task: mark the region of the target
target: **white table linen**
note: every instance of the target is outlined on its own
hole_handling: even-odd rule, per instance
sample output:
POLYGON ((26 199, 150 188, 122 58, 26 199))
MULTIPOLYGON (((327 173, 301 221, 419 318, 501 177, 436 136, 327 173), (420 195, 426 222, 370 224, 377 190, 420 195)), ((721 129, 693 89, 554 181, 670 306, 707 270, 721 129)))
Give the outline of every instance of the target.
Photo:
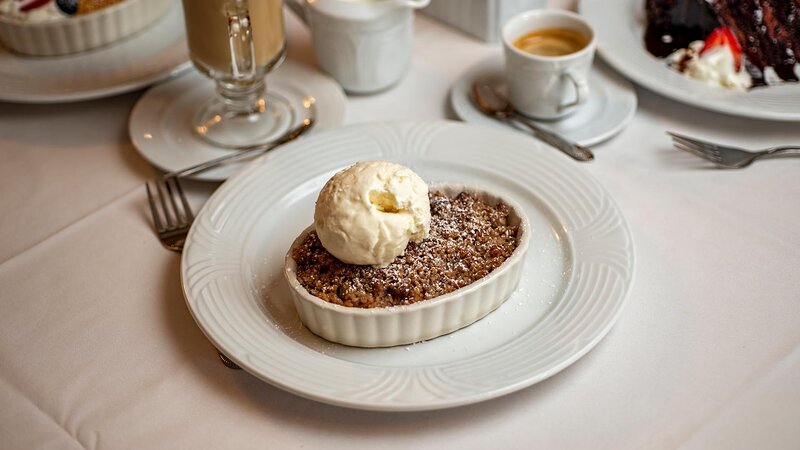
MULTIPOLYGON (((633 121, 619 136, 595 148, 596 160, 585 166, 617 200, 633 231, 637 269, 628 302, 616 326, 594 350, 559 374, 526 390, 476 405, 426 413, 377 413, 345 409, 309 401, 268 385, 245 372, 226 369, 185 308, 179 281, 179 255, 162 249, 153 233, 142 184, 156 172, 136 153, 127 136, 127 117, 140 92, 83 103, 59 105, 0 105, 0 448, 344 448, 561 448, 795 449, 800 447, 800 231, 800 158, 765 161, 739 171, 714 170, 697 158, 672 149, 664 129, 752 147, 800 142, 800 125, 750 120, 701 111, 638 89, 640 107, 633 121)), ((501 47, 477 41, 418 14, 413 67, 397 88, 374 96, 349 97, 346 123, 393 120, 433 120, 453 117, 448 105, 448 89, 462 71, 501 47)), ((294 17, 289 16, 290 58, 313 65, 308 33, 294 17)), ((215 185, 192 183, 193 191, 209 193, 215 185)))

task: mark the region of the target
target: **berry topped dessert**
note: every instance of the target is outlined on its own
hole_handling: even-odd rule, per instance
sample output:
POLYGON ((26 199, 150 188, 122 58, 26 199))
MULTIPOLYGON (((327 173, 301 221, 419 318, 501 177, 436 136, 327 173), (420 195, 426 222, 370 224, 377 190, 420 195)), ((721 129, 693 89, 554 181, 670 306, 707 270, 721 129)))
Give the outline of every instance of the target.
POLYGON ((647 27, 645 42, 648 51, 655 56, 666 59, 670 66, 695 78, 706 81, 711 84, 733 89, 744 89, 783 82, 797 82, 800 76, 800 0, 646 0, 647 27))
POLYGON ((21 21, 32 22, 38 22, 55 20, 75 15, 86 14, 96 11, 124 0, 0 0, 0 15, 21 21))
POLYGON ((58 8, 55 1, 51 0, 0 0, 0 15, 10 18, 22 21, 38 22, 45 21, 56 20, 66 16, 66 13, 58 8))
POLYGON ((57 56, 80 53, 109 45, 138 32, 153 24, 169 10, 174 2, 170 0, 0 0, 0 45, 22 56, 57 56))

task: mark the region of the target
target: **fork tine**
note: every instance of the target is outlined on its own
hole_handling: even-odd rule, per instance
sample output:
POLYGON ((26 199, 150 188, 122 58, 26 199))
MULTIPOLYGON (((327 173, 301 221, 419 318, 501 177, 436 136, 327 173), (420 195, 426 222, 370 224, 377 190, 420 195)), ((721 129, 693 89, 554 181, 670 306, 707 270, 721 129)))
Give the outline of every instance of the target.
POLYGON ((155 199, 150 187, 150 181, 145 183, 146 188, 148 200, 155 227, 157 232, 161 232, 164 230, 155 200, 155 199))
POLYGON ((702 153, 706 157, 711 159, 715 161, 721 161, 721 157, 718 151, 714 148, 708 145, 698 144, 692 141, 688 141, 681 137, 673 136, 673 143, 676 144, 680 143, 686 147, 690 148, 695 150, 695 154, 702 153))
POLYGON ((709 159, 709 155, 706 154, 696 149, 681 142, 677 141, 673 141, 673 147, 700 157, 704 159, 709 159))
POLYGON ((180 200, 183 206, 184 216, 186 220, 186 223, 193 223, 194 217, 191 207, 183 190, 180 184, 178 177, 174 177, 173 180, 180 200))
POLYGON ((672 137, 675 138, 679 138, 685 141, 692 142, 698 144, 710 145, 714 145, 713 143, 706 141, 704 141, 684 135, 677 133, 672 132, 670 131, 665 132, 672 137))
POLYGON ((155 183, 159 198, 164 214, 165 221, 168 229, 173 228, 176 222, 173 219, 172 214, 174 214, 174 210, 171 210, 166 202, 164 192, 167 188, 166 184, 160 180, 156 180, 155 183))
POLYGON ((703 152, 691 146, 689 146, 681 142, 676 141, 672 143, 676 148, 693 154, 703 159, 716 163, 720 163, 719 159, 715 158, 711 155, 703 152))
POLYGON ((701 147, 705 150, 713 154, 717 158, 722 159, 721 148, 733 151, 743 151, 745 150, 736 147, 722 146, 711 142, 705 141, 699 139, 693 138, 668 131, 667 133, 673 137, 673 139, 680 139, 684 141, 701 147))
POLYGON ((707 144, 705 143, 680 136, 674 136, 671 138, 675 141, 682 142, 686 144, 694 147, 701 148, 706 150, 710 150, 714 148, 713 144, 707 144))
POLYGON ((164 181, 165 187, 174 215, 176 227, 184 226, 184 218, 180 208, 178 204, 175 199, 177 189, 174 187, 175 183, 175 178, 169 178, 164 181))

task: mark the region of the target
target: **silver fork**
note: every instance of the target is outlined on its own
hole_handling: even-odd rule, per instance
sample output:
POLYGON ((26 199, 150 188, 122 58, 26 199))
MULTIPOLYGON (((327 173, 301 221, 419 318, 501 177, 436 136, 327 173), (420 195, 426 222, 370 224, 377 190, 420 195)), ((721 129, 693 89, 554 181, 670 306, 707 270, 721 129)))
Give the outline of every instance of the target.
POLYGON ((760 158, 781 155, 795 155, 800 156, 800 146, 780 146, 772 147, 757 151, 750 151, 740 148, 731 146, 727 146, 697 139, 671 132, 666 132, 672 137, 674 146, 679 149, 689 152, 714 163, 721 168, 734 169, 747 167, 754 161, 760 158))
MULTIPOLYGON (((190 205, 182 188, 178 177, 164 177, 146 183, 147 196, 156 231, 163 246, 178 253, 182 251, 185 240, 194 218, 190 205)), ((222 363, 230 369, 242 369, 237 364, 218 351, 218 355, 222 363)))
POLYGON ((190 227, 194 219, 193 213, 177 177, 169 177, 165 178, 158 178, 152 181, 146 182, 146 187, 149 204, 156 232, 163 246, 177 252, 181 252, 190 227))
POLYGON ((315 122, 313 118, 306 118, 301 124, 288 131, 276 140, 268 144, 255 146, 238 152, 232 153, 179 170, 170 172, 151 182, 146 182, 146 187, 150 208, 157 234, 165 247, 176 252, 181 252, 194 216, 179 181, 180 177, 199 174, 226 163, 252 157, 272 150, 299 137, 314 126, 315 122))

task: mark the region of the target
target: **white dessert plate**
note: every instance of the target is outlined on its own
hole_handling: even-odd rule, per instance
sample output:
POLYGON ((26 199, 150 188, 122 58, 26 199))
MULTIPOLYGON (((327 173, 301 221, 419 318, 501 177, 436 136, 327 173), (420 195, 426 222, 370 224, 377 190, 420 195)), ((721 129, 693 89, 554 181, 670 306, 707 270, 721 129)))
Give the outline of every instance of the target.
POLYGON ((522 389, 557 373, 587 353, 607 334, 620 313, 634 274, 634 248, 629 228, 612 198, 583 167, 544 144, 519 134, 464 123, 439 121, 426 123, 362 124, 340 128, 293 142, 255 161, 219 188, 199 213, 188 236, 181 260, 181 279, 186 302, 196 322, 213 344, 251 374, 280 388, 317 401, 358 409, 404 411, 438 409, 483 401, 522 389), (335 172, 355 162, 382 158, 407 165, 429 182, 452 181, 480 186, 513 199, 525 210, 531 225, 531 239, 519 287, 503 305, 476 323, 447 335, 412 345, 372 349, 349 347, 328 342, 304 328, 292 303, 283 271, 284 257, 294 239, 312 222, 314 204, 320 188, 335 172))
POLYGON ((131 91, 184 72, 191 67, 186 46, 182 13, 180 2, 176 1, 163 17, 150 27, 130 37, 106 47, 82 53, 55 57, 28 57, 18 55, 0 45, 0 100, 25 103, 50 103, 86 100, 104 97, 131 91))
MULTIPOLYGON (((195 134, 191 127, 192 118, 203 104, 214 95, 215 87, 212 81, 193 70, 188 74, 154 87, 144 94, 134 107, 129 120, 129 133, 135 147, 151 164, 164 171, 175 171, 222 156, 230 154, 231 150, 216 147, 195 134)), ((324 129, 338 127, 344 122, 346 99, 341 87, 332 79, 323 73, 290 60, 286 60, 266 78, 268 91, 284 98, 292 106, 292 123, 298 126, 306 116, 314 117, 315 124, 308 134, 324 129)), ((222 181, 246 165, 247 161, 228 164, 189 177, 207 181, 222 181)))
MULTIPOLYGON (((610 138, 620 132, 632 119, 637 107, 637 98, 633 86, 626 80, 606 68, 595 64, 589 78, 590 95, 586 104, 567 117, 554 121, 536 121, 541 127, 557 133, 585 146, 594 145, 610 138)), ((498 92, 505 93, 507 89, 504 73, 504 61, 502 53, 487 58, 475 64, 462 74, 451 88, 450 98, 452 106, 458 117, 467 122, 508 129, 514 128, 491 118, 480 112, 471 100, 471 87, 476 82, 484 82, 494 87, 498 92)), ((529 136, 530 132, 518 130, 529 136)))
POLYGON ((656 58, 645 49, 644 36, 646 24, 644 0, 581 0, 580 13, 590 22, 596 33, 599 53, 605 61, 633 82, 659 94, 696 107, 738 116, 779 121, 800 121, 800 83, 790 83, 754 89, 746 92, 730 90, 707 85, 669 68, 663 59, 656 58))

